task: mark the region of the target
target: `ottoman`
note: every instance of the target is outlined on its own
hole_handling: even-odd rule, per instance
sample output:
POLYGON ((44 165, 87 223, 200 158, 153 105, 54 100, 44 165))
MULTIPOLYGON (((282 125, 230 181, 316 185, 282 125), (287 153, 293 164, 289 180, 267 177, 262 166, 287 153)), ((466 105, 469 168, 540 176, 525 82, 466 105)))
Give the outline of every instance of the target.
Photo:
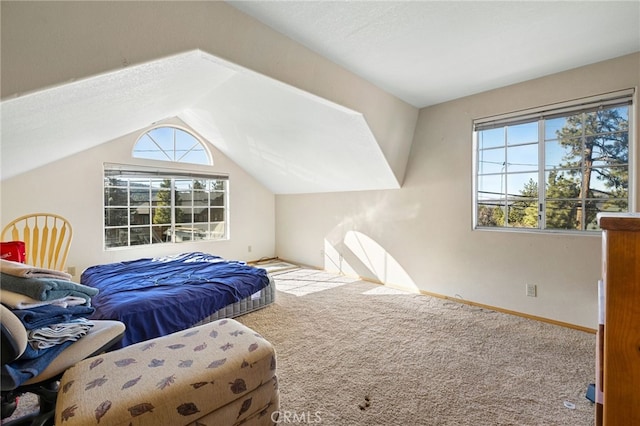
POLYGON ((61 426, 86 425, 151 425, 156 426, 203 425, 272 425, 276 423, 279 406, 279 397, 276 374, 276 358, 273 346, 253 330, 232 319, 223 319, 93 357, 80 362, 66 371, 61 379, 55 414, 55 424, 61 426))

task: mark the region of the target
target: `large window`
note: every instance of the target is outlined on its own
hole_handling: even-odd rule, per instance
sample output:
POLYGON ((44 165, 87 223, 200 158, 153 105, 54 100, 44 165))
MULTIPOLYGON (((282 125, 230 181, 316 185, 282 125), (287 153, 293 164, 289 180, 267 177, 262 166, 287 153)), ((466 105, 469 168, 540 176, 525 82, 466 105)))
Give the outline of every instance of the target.
POLYGON ((227 238, 227 203, 228 177, 220 176, 157 170, 153 171, 132 167, 128 168, 114 165, 105 165, 104 176, 104 234, 105 248, 109 248, 201 240, 218 240, 227 238))
POLYGON ((505 116, 474 121, 474 132, 476 148, 474 218, 476 228, 510 228, 567 231, 598 231, 596 215, 600 212, 627 212, 630 208, 629 184, 630 168, 630 126, 632 91, 627 91, 554 107, 505 116))

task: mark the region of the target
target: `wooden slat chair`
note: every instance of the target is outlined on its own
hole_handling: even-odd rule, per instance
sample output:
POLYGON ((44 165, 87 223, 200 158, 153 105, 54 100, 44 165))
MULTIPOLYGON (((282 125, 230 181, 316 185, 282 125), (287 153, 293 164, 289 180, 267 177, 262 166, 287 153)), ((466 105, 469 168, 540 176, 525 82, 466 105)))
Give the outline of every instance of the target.
POLYGON ((33 266, 50 269, 64 271, 73 233, 70 223, 62 216, 49 213, 36 213, 22 216, 12 221, 5 226, 0 236, 0 241, 21 241, 25 242, 26 256, 25 263, 33 266))

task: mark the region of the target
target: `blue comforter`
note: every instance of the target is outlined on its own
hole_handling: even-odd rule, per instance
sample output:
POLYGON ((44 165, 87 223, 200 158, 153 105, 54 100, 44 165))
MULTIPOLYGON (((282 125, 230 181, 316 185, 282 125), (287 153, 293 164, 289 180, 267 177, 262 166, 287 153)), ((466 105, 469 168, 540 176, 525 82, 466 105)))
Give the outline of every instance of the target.
POLYGON ((116 347, 121 347, 185 329, 202 320, 221 308, 250 296, 268 285, 269 278, 265 269, 255 268, 238 261, 230 261, 205 253, 195 252, 173 256, 154 258, 146 258, 123 262, 93 266, 82 272, 81 283, 99 289, 99 293, 92 298, 92 305, 96 310, 90 319, 110 319, 122 321, 126 326, 125 336, 116 347))

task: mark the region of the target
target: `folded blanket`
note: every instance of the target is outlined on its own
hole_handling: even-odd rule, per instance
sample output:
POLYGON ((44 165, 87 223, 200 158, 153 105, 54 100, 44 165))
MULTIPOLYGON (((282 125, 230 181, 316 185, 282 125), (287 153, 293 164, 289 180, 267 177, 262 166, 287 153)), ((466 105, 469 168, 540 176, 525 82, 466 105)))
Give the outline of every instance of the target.
POLYGON ((84 297, 88 302, 91 297, 98 294, 98 289, 90 287, 70 281, 50 278, 23 278, 3 273, 0 273, 0 286, 4 289, 25 295, 40 301, 46 301, 58 299, 69 296, 84 297))
POLYGON ((21 321, 27 330, 32 330, 60 323, 68 322, 77 318, 89 316, 95 312, 94 308, 87 306, 75 306, 64 308, 52 305, 48 305, 30 309, 12 311, 21 321))
MULTIPOLYGON (((31 359, 27 359, 22 357, 11 363, 2 365, 0 370, 1 376, 1 387, 2 391, 14 389, 26 381, 36 376, 46 369, 46 368, 61 352, 74 342, 68 341, 50 348, 37 351, 39 356, 31 359)), ((29 349, 29 344, 26 348, 29 349)))
POLYGON ((47 301, 39 301, 25 295, 7 290, 0 289, 0 302, 4 305, 12 309, 28 309, 49 304, 64 307, 82 305, 86 305, 90 303, 86 298, 73 296, 68 296, 58 299, 47 301))
POLYGON ((66 280, 71 280, 72 276, 66 272, 43 268, 36 267, 26 264, 0 259, 0 269, 2 273, 25 278, 52 278, 66 280))
POLYGON ((32 330, 28 332, 28 341, 30 346, 35 349, 46 349, 68 341, 76 341, 81 337, 87 334, 90 329, 94 326, 94 323, 84 318, 78 318, 65 323, 60 323, 32 330))

